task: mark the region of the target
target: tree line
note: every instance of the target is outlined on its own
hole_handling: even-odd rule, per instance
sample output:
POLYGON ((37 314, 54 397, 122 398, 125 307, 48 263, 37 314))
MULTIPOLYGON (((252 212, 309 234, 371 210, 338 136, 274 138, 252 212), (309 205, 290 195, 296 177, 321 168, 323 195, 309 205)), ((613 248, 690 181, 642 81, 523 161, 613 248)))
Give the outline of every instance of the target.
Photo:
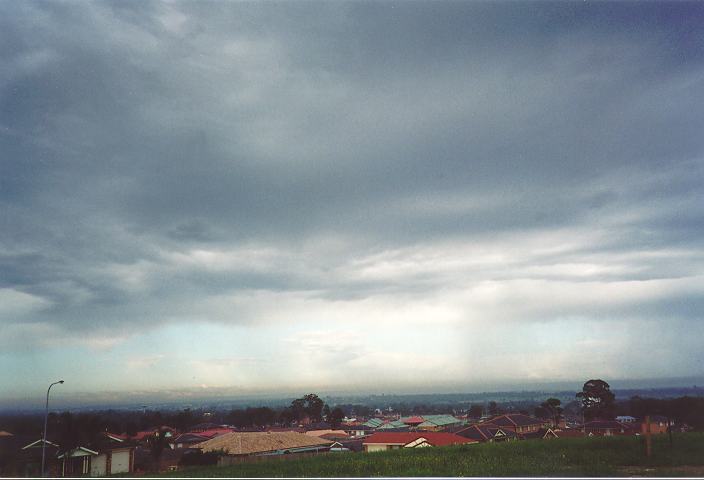
POLYGON ((585 381, 582 391, 577 393, 576 397, 580 399, 585 420, 602 419, 612 420, 618 415, 628 415, 638 418, 643 418, 648 415, 662 415, 678 424, 686 424, 697 430, 704 430, 704 397, 695 397, 687 396, 675 398, 645 398, 638 396, 631 397, 628 401, 617 402, 615 396, 607 382, 599 379, 585 381))
MULTIPOLYGON (((338 428, 345 416, 372 417, 375 411, 370 406, 349 404, 329 406, 317 394, 307 394, 292 401, 289 405, 277 408, 263 407, 252 407, 223 410, 185 409, 177 411, 127 411, 109 410, 97 412, 71 413, 50 413, 48 426, 49 436, 66 444, 88 443, 101 432, 125 433, 129 435, 166 425, 181 431, 187 431, 199 423, 227 424, 240 428, 265 428, 269 426, 291 426, 301 423, 316 424, 324 421, 332 428, 338 428)), ((685 397, 657 399, 635 396, 629 400, 617 402, 609 384, 602 380, 588 380, 575 397, 576 401, 562 406, 559 399, 549 398, 540 404, 528 403, 518 409, 512 404, 501 404, 491 400, 488 404, 471 404, 465 410, 471 418, 479 419, 486 414, 493 416, 501 413, 516 412, 530 414, 557 422, 565 413, 574 416, 583 416, 586 421, 594 419, 613 419, 617 415, 629 415, 640 418, 646 415, 663 415, 679 423, 685 423, 698 430, 704 430, 704 397, 685 397)), ((6 430, 16 434, 41 434, 44 416, 38 413, 31 415, 0 415, 0 430, 6 430)), ((398 405, 392 411, 405 415, 413 414, 448 413, 447 405, 433 404, 429 405, 398 405)))

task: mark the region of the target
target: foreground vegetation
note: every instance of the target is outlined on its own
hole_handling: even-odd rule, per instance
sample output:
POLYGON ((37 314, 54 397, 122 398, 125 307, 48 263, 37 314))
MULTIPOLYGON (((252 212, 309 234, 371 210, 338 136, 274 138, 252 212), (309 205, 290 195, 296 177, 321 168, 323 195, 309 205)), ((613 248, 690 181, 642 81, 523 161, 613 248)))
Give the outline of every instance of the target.
POLYGON ((700 433, 674 434, 671 446, 667 435, 653 436, 653 456, 646 458, 643 437, 615 437, 581 438, 523 441, 507 443, 470 445, 440 448, 408 449, 374 453, 330 453, 312 457, 293 459, 275 459, 226 467, 206 467, 185 469, 163 476, 194 477, 360 477, 383 476, 627 476, 634 475, 699 476, 704 473, 704 434, 700 433))

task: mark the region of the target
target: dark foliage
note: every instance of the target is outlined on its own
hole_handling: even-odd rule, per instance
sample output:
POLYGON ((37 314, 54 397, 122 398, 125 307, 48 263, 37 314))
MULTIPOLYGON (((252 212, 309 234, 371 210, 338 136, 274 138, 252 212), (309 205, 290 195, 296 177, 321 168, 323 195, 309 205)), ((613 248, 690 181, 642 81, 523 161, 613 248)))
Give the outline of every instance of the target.
POLYGON ((324 402, 315 394, 308 394, 303 397, 293 400, 290 407, 294 420, 301 420, 307 416, 311 422, 320 422, 322 419, 322 415, 324 406, 324 402))
POLYGON ((483 416, 484 412, 484 406, 480 404, 474 404, 469 407, 468 413, 469 417, 474 418, 480 418, 483 416))
POLYGON ((678 424, 686 424, 698 431, 704 430, 704 397, 684 397, 669 399, 663 399, 643 398, 636 396, 631 398, 627 405, 629 414, 638 418, 642 418, 648 415, 661 415, 673 420, 678 424))
POLYGON ((539 406, 541 407, 536 408, 536 416, 543 418, 549 418, 552 422, 553 426, 558 423, 562 415, 563 410, 561 406, 561 401, 556 398, 549 398, 539 406), (539 409, 541 412, 541 414, 537 413, 539 409))
POLYGON ((330 413, 327 418, 328 422, 332 429, 338 429, 340 426, 345 415, 342 409, 336 406, 330 413))
POLYGON ((184 452, 179 461, 179 466, 203 466, 216 465, 218 461, 218 458, 222 453, 214 451, 204 453, 200 449, 184 452))
POLYGON ((226 418, 227 423, 240 428, 261 427, 272 425, 277 421, 277 413, 269 407, 261 407, 253 408, 249 407, 245 409, 237 409, 230 411, 226 418))
POLYGON ((576 397, 581 399, 585 420, 600 419, 613 419, 615 416, 615 395, 611 391, 608 383, 599 379, 593 379, 585 382, 582 391, 577 393, 576 397))

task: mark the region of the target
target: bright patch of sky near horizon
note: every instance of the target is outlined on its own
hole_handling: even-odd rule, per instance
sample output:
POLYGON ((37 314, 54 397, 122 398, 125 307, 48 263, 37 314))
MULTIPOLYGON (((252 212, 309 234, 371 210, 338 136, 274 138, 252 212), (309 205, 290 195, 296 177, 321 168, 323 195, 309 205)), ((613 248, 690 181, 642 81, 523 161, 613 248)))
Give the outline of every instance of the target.
POLYGON ((372 2, 292 3, 192 2, 0 2, 0 377, 0 398, 36 397, 59 376, 76 392, 227 388, 234 392, 351 388, 375 390, 457 388, 503 382, 703 376, 701 331, 704 308, 704 52, 703 3, 372 2))

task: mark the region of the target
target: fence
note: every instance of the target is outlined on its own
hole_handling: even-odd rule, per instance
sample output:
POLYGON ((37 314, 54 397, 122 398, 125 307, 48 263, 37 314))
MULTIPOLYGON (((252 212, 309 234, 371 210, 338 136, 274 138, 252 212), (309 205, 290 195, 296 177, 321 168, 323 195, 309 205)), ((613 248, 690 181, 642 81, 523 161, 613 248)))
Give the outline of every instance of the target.
POLYGON ((282 461, 303 458, 325 454, 329 454, 330 452, 325 451, 323 452, 304 452, 274 455, 260 455, 240 456, 224 455, 218 458, 218 466, 227 466, 236 465, 244 463, 253 463, 265 461, 282 461))

